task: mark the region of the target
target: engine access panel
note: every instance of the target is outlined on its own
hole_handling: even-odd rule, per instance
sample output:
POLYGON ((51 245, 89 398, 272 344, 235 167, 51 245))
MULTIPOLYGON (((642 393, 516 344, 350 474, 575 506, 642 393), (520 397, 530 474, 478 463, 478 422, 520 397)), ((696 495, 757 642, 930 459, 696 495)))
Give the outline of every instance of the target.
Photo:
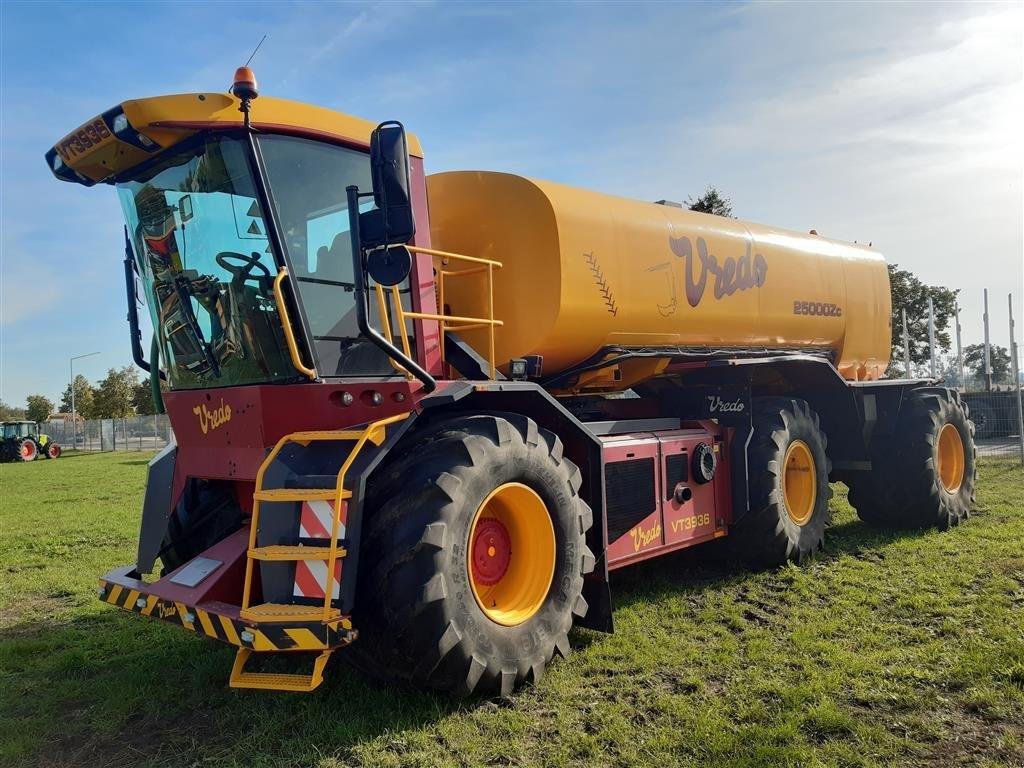
POLYGON ((609 568, 617 568, 654 556, 701 543, 726 534, 731 506, 725 445, 725 430, 707 422, 698 426, 654 432, 637 432, 602 436, 605 484, 606 556, 609 568))

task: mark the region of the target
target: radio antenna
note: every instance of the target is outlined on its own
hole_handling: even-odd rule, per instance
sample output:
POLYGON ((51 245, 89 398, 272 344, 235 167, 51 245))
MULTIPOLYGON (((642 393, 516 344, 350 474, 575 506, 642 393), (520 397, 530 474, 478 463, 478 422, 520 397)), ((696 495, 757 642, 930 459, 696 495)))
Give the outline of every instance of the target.
POLYGON ((243 66, 248 66, 268 36, 265 33, 243 66))

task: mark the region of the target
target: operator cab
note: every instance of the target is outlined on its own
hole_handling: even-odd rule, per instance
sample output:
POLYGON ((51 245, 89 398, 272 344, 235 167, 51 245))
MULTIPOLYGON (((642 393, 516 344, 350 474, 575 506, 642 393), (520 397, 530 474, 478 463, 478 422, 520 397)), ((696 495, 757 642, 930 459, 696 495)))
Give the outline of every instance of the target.
MULTIPOLYGON (((255 80, 250 91, 240 92, 241 99, 219 94, 176 95, 124 102, 75 130, 46 154, 48 163, 57 178, 87 185, 106 183, 116 187, 125 220, 128 255, 141 284, 162 361, 172 389, 195 389, 342 377, 396 377, 404 374, 381 345, 360 331, 347 187, 371 190, 370 123, 311 106, 267 97, 254 104, 255 80), (280 290, 286 277, 290 291, 280 290)), ((405 311, 419 310, 419 298, 410 293, 417 274, 415 268, 394 287, 405 311)), ((369 301, 368 325, 398 329, 387 304, 369 301)), ((425 206, 419 143, 409 137, 417 183, 414 193, 425 206)), ((359 214, 373 210, 378 201, 366 194, 356 197, 359 214)), ((405 325, 409 348, 416 348, 415 322, 405 325)))

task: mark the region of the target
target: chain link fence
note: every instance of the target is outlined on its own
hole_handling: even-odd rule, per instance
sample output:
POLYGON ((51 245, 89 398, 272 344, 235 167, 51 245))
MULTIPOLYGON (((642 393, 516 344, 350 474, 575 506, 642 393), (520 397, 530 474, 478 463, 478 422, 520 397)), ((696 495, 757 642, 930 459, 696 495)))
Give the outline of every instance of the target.
POLYGON ((1002 457, 1018 457, 1024 455, 1022 451, 1022 437, 1020 423, 1020 409, 1021 397, 1018 388, 1008 384, 1003 386, 993 385, 992 391, 968 389, 960 394, 969 409, 971 420, 976 424, 975 440, 979 456, 1002 457))
POLYGON ((125 418, 79 421, 76 436, 70 421, 56 420, 46 422, 41 425, 41 431, 59 444, 66 450, 75 449, 89 451, 150 451, 162 449, 172 438, 173 434, 168 415, 137 416, 125 418))

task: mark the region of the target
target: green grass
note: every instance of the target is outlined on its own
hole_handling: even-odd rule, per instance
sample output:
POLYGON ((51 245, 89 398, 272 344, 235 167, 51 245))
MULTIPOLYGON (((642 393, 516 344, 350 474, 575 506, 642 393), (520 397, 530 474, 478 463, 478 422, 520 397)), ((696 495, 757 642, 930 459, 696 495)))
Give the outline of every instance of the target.
POLYGON ((1010 463, 987 462, 982 468, 976 514, 956 531, 895 534, 875 532, 858 523, 838 485, 827 550, 810 565, 754 574, 716 565, 714 554, 694 552, 643 565, 613 577, 616 635, 574 631, 572 657, 555 663, 543 681, 505 702, 459 701, 417 692, 382 689, 355 676, 335 657, 325 686, 309 696, 227 690, 232 649, 97 603, 95 577, 132 559, 147 456, 135 454, 71 455, 59 461, 0 466, 0 765, 314 766, 729 765, 1024 765, 1024 472, 1010 463))

